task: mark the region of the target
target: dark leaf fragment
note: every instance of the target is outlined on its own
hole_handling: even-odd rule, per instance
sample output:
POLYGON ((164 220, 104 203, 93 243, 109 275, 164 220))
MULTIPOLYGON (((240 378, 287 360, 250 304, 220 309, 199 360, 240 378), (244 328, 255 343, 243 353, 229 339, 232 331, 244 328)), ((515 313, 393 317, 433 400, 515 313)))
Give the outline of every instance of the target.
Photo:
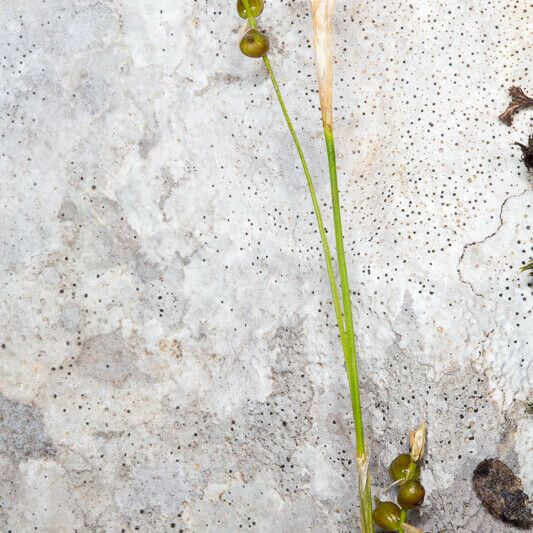
POLYGON ((528 506, 528 497, 522 490, 522 484, 519 478, 502 462, 497 459, 489 458, 478 464, 473 473, 473 482, 475 490, 484 505, 490 513, 499 519, 521 528, 530 528, 533 524, 533 516, 528 506))
POLYGON ((530 135, 528 139, 528 144, 527 146, 517 142, 513 143, 519 146, 522 151, 522 160, 526 167, 529 172, 533 171, 533 135, 530 135))
POLYGON ((509 89, 509 93, 512 99, 506 110, 500 115, 499 114, 499 118, 505 125, 511 126, 513 121, 514 116, 520 109, 524 109, 528 107, 533 106, 533 98, 529 98, 520 87, 513 86, 509 89))

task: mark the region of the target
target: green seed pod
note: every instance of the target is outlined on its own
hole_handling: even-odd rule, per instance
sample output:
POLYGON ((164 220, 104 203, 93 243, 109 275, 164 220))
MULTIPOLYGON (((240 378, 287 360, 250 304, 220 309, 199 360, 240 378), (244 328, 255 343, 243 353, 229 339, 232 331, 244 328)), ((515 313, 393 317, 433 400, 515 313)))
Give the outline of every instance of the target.
POLYGON ((414 480, 409 480, 401 487, 399 491, 397 496, 397 500, 400 505, 403 509, 411 509, 417 506, 422 504, 425 494, 425 490, 420 481, 414 480))
POLYGON ((251 29, 245 34, 240 43, 240 49, 243 54, 249 57, 258 58, 265 56, 269 49, 269 42, 266 36, 257 30, 251 29))
POLYGON ((413 472, 410 476, 409 473, 409 469, 412 462, 409 454, 400 454, 393 460, 389 468, 389 472, 392 480, 396 481, 412 479, 420 479, 420 468, 418 464, 414 463, 415 465, 413 472))
POLYGON ((386 531, 396 531, 401 524, 401 510, 397 505, 390 501, 382 502, 378 500, 376 507, 373 512, 373 519, 376 524, 386 531))
MULTIPOLYGON (((253 16, 258 17, 262 12, 264 8, 264 4, 263 0, 249 0, 249 5, 253 16)), ((237 5, 237 9, 238 13, 241 18, 246 19, 247 15, 246 9, 242 0, 238 0, 237 5)))

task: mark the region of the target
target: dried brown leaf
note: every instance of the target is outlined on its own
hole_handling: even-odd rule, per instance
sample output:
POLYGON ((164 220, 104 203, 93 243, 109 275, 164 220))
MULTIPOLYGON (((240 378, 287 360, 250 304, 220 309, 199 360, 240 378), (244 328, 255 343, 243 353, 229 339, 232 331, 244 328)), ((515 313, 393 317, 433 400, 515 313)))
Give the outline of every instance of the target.
POLYGON ((511 126, 513 121, 514 116, 519 110, 524 109, 528 107, 533 106, 533 99, 527 96, 521 88, 516 86, 512 86, 509 90, 509 93, 511 97, 511 102, 503 113, 499 115, 499 119, 508 126, 511 126))

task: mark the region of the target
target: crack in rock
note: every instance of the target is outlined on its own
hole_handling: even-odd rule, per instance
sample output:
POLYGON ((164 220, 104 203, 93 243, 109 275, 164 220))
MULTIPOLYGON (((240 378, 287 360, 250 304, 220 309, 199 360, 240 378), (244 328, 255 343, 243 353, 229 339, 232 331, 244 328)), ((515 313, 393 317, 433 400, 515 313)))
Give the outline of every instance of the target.
POLYGON ((461 270, 461 266, 468 249, 472 247, 486 242, 498 234, 504 223, 503 216, 503 211, 508 201, 514 198, 519 198, 531 190, 527 189, 518 194, 509 196, 503 201, 500 207, 499 214, 499 223, 496 229, 490 234, 480 240, 467 243, 463 246, 463 250, 457 265, 457 271, 459 279, 462 283, 467 285, 475 295, 481 298, 486 298, 482 294, 478 293, 474 288, 473 284, 464 278, 461 270))

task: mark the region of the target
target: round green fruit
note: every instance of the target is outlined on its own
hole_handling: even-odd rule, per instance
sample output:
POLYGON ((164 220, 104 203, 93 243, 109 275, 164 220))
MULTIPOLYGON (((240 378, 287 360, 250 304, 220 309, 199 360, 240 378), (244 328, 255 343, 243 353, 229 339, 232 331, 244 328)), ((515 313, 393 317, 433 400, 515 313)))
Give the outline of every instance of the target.
POLYGON ((240 50, 245 55, 252 58, 259 58, 265 56, 269 49, 269 42, 267 37, 259 31, 254 29, 251 29, 245 34, 240 43, 240 50))
POLYGON ((420 481, 414 480, 409 480, 401 487, 399 491, 397 496, 397 500, 400 506, 404 509, 411 509, 417 506, 422 504, 425 494, 425 490, 420 481))
MULTIPOLYGON (((258 17, 262 12, 264 8, 264 0, 249 0, 249 4, 251 12, 254 17, 258 17)), ((246 19, 247 15, 246 9, 242 0, 238 0, 237 5, 237 10, 241 18, 246 19)))
POLYGON ((397 530, 401 524, 401 508, 392 502, 387 501, 385 502, 378 501, 377 505, 373 512, 373 519, 376 524, 386 531, 397 531, 397 530))
POLYGON ((393 481, 398 481, 402 480, 415 479, 415 480, 420 478, 420 468, 418 464, 414 463, 414 469, 412 475, 409 474, 410 466, 412 462, 409 454, 400 454, 393 460, 389 468, 389 472, 391 477, 393 481))

